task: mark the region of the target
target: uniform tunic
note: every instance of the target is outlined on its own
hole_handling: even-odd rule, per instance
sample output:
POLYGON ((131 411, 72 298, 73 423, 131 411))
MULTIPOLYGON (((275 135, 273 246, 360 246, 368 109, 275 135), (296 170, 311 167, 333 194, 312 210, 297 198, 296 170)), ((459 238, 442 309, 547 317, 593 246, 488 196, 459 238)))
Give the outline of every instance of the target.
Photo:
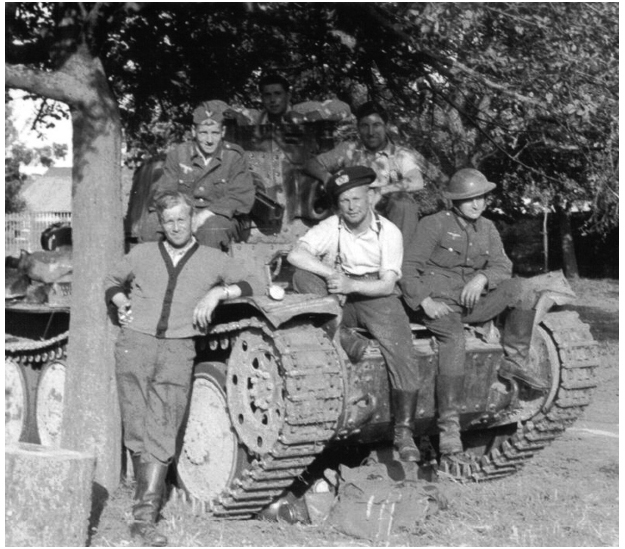
POLYGON ((207 208, 212 212, 228 218, 250 212, 255 198, 255 189, 244 153, 238 145, 222 142, 207 165, 193 142, 185 142, 174 147, 167 155, 163 175, 156 185, 156 194, 168 190, 181 191, 192 197, 196 208, 207 208))
MULTIPOLYGON (((298 242, 306 244, 314 255, 327 265, 336 266, 337 254, 340 258, 340 269, 346 276, 354 278, 377 278, 383 273, 390 270, 400 275, 403 252, 401 233, 394 224, 379 216, 373 217, 370 226, 363 234, 356 235, 336 216, 332 216, 311 229, 298 242)), ((418 387, 418 375, 413 354, 412 337, 408 317, 397 294, 377 297, 348 294, 344 305, 342 322, 345 327, 365 327, 379 343, 387 366, 392 387, 407 391, 416 391, 418 387)), ((310 272, 297 269, 293 281, 294 288, 301 293, 328 295, 327 287, 324 279, 310 272)))
POLYGON ((427 296, 453 304, 458 304, 461 292, 465 285, 478 273, 484 274, 488 280, 488 289, 492 290, 502 281, 511 277, 512 271, 512 263, 506 255, 499 233, 491 221, 481 217, 473 223, 462 224, 456 214, 451 211, 442 211, 433 215, 424 217, 419 223, 418 238, 412 239, 406 246, 403 267, 404 275, 400 283, 405 300, 411 308, 416 309, 427 296))
MULTIPOLYGON (((214 249, 193 244, 175 266, 162 241, 137 245, 115 266, 105 280, 107 302, 120 291, 124 293, 129 283, 133 321, 121 330, 116 343, 116 373, 124 433, 124 445, 135 454, 142 454, 144 461, 169 462, 174 455, 177 435, 187 407, 195 349, 194 335, 200 333, 192 324, 194 308, 198 302, 212 287, 221 282, 230 283, 239 279, 238 267, 228 255, 214 249)), ((238 283, 244 295, 252 292, 248 283, 238 283)))
MULTIPOLYGON (((474 222, 462 223, 454 211, 444 211, 420 219, 417 238, 410 242, 406 251, 403 264, 404 275, 400 283, 405 302, 414 310, 420 310, 422 301, 427 297, 448 304, 453 311, 437 319, 432 319, 423 314, 421 320, 436 335, 439 342, 439 372, 445 380, 464 375, 465 350, 464 323, 478 323, 490 320, 509 307, 516 305, 522 291, 522 279, 511 279, 512 264, 505 253, 499 233, 491 221, 481 217, 474 222), (480 272, 488 279, 486 291, 470 311, 460 304, 460 295, 465 285, 480 272)), ((518 339, 518 335, 507 331, 507 325, 504 329, 504 339, 518 339)), ((530 341, 523 341, 526 347, 530 341)))

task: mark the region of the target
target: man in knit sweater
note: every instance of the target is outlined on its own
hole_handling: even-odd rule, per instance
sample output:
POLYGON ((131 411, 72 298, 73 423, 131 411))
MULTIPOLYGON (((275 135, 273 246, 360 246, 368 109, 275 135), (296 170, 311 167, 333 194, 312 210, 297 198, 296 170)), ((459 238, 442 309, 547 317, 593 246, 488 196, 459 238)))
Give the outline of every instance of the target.
POLYGON ((175 452, 176 439, 187 407, 195 351, 194 336, 199 334, 209 326, 213 312, 220 301, 253 293, 248 282, 237 281, 237 267, 229 256, 216 249, 199 245, 192 234, 193 204, 187 195, 176 191, 165 191, 156 201, 155 207, 165 240, 141 244, 135 247, 113 269, 105 279, 106 299, 117 307, 118 318, 122 327, 116 345, 116 372, 124 432, 124 444, 131 453, 137 482, 131 534, 146 545, 165 546, 168 540, 157 531, 155 525, 164 493, 166 472, 175 452))

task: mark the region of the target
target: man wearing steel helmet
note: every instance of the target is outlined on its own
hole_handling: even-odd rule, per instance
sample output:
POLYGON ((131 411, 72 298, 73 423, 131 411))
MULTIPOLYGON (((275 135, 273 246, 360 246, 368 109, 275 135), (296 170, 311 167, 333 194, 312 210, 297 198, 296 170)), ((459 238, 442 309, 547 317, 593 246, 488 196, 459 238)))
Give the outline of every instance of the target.
POLYGON ((299 292, 335 296, 343 306, 342 325, 339 332, 341 343, 352 361, 359 362, 367 347, 348 327, 365 327, 379 343, 387 366, 392 392, 392 401, 395 425, 394 442, 402 461, 419 461, 420 455, 413 438, 414 422, 418 392, 418 373, 413 352, 411 331, 407 315, 396 291, 396 284, 401 275, 403 248, 400 230, 396 226, 373 211, 374 192, 368 188, 377 175, 372 169, 360 165, 341 170, 329 180, 327 187, 339 213, 326 219, 308 231, 289 254, 288 259, 297 269, 293 279, 294 288, 299 292))
POLYGON ((408 243, 402 268, 404 275, 400 283, 405 301, 410 308, 421 313, 423 322, 437 337, 439 344, 439 367, 436 386, 439 420, 441 458, 452 462, 464 459, 460 437, 459 414, 464 392, 465 341, 462 323, 484 323, 508 309, 503 335, 504 358, 498 374, 505 378, 515 378, 537 391, 548 388, 546 381, 532 374, 526 367, 535 313, 521 298, 523 291, 523 279, 512 279, 512 264, 505 253, 499 233, 492 222, 482 217, 487 204, 486 197, 496 186, 477 170, 468 168, 457 171, 452 177, 444 194, 452 202, 452 208, 420 219, 417 237, 408 243))
POLYGON ((168 153, 164 167, 163 175, 156 185, 155 198, 165 191, 179 191, 191 196, 194 204, 194 224, 193 231, 200 244, 224 250, 228 248, 231 241, 240 239, 246 220, 244 216, 250 212, 255 200, 255 189, 252 178, 243 150, 239 146, 222 141, 224 130, 223 126, 224 114, 229 107, 223 101, 204 101, 193 112, 192 141, 177 145, 168 153))

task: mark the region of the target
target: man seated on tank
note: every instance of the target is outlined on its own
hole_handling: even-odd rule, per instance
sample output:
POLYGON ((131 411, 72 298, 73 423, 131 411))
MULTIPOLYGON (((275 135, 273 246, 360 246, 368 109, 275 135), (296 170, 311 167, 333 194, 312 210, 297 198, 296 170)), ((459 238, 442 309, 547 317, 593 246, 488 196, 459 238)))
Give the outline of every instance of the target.
POLYGON ((532 374, 526 367, 535 316, 534 303, 523 297, 524 284, 522 279, 512 277, 512 264, 505 253, 500 235, 492 222, 482 216, 488 204, 488 195, 497 187, 478 170, 467 168, 457 171, 451 178, 443 195, 451 202, 451 208, 423 218, 419 221, 418 236, 408 240, 402 267, 403 277, 399 282, 405 303, 414 311, 418 312, 418 317, 437 338, 439 358, 436 394, 438 404, 438 424, 442 459, 451 463, 465 460, 460 434, 459 413, 463 403, 465 382, 465 341, 463 324, 487 322, 507 310, 502 337, 504 358, 499 370, 501 378, 514 378, 536 390, 546 390, 549 386, 547 381, 532 374))
POLYGON ((259 79, 258 88, 263 106, 263 110, 259 115, 255 123, 259 125, 268 124, 278 125, 303 122, 305 117, 291 110, 291 99, 290 84, 287 79, 275 72, 268 72, 259 79))
POLYGON ((322 153, 307 162, 303 170, 310 175, 326 183, 337 170, 350 166, 363 165, 373 169, 377 177, 371 188, 375 188, 375 210, 393 222, 400 229, 405 242, 415 234, 418 219, 419 209, 413 193, 425 189, 418 158, 415 151, 394 144, 389 134, 389 117, 385 109, 375 102, 365 102, 355 112, 359 142, 344 142, 328 152, 322 153))
POLYGON ((414 422, 418 393, 418 371, 412 345, 412 336, 408 318, 396 290, 396 284, 401 275, 403 247, 400 231, 396 226, 373 211, 374 191, 368 188, 377 176, 370 167, 355 166, 341 169, 329 179, 327 187, 338 213, 322 221, 300 238, 288 256, 288 261, 297 268, 292 279, 296 292, 334 296, 342 306, 342 319, 339 331, 341 344, 352 361, 359 362, 366 351, 367 340, 349 329, 355 327, 365 327, 379 343, 388 369, 394 418, 394 442, 402 461, 419 461, 420 455, 413 438, 414 422))
POLYGON ((167 155, 162 176, 156 184, 154 195, 156 199, 163 191, 178 190, 192 196, 194 207, 193 233, 201 244, 226 251, 232 241, 240 241, 247 226, 247 215, 251 211, 255 198, 255 188, 244 152, 239 146, 223 141, 224 130, 223 123, 226 104, 220 101, 208 101, 200 104, 193 112, 192 141, 176 145, 167 155))
POLYGON ((176 451, 176 441, 188 404, 195 350, 194 338, 209 326, 214 311, 221 300, 252 294, 251 286, 240 278, 240 266, 226 254, 216 249, 199 245, 191 230, 194 216, 193 203, 187 194, 166 190, 157 198, 155 206, 164 237, 162 241, 142 243, 136 246, 112 269, 105 279, 106 301, 115 305, 121 329, 116 344, 116 374, 125 445, 131 454, 137 483, 132 514, 131 535, 147 546, 166 546, 167 540, 155 527, 164 494, 166 473, 176 451))

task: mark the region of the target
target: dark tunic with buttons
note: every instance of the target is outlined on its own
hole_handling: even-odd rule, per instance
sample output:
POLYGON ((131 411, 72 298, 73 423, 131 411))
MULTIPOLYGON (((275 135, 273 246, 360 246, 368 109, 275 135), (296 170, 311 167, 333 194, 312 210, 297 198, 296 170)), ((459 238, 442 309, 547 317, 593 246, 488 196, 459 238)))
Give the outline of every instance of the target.
POLYGON ((250 171, 243 151, 239 146, 222 141, 217 150, 207 165, 193 142, 185 142, 174 147, 167 155, 163 175, 156 185, 155 196, 167 190, 181 191, 192 197, 196 208, 207 208, 214 213, 230 219, 236 215, 247 214, 251 211, 255 197, 255 189, 250 171))
POLYGON ((417 238, 412 239, 406 244, 402 269, 403 276, 399 283, 406 302, 415 311, 426 297, 458 305, 462 289, 478 273, 484 274, 488 280, 487 289, 492 291, 502 281, 510 278, 512 274, 512 263, 505 253, 500 235, 492 222, 482 217, 473 222, 463 224, 453 211, 443 211, 425 217, 419 221, 417 238))

